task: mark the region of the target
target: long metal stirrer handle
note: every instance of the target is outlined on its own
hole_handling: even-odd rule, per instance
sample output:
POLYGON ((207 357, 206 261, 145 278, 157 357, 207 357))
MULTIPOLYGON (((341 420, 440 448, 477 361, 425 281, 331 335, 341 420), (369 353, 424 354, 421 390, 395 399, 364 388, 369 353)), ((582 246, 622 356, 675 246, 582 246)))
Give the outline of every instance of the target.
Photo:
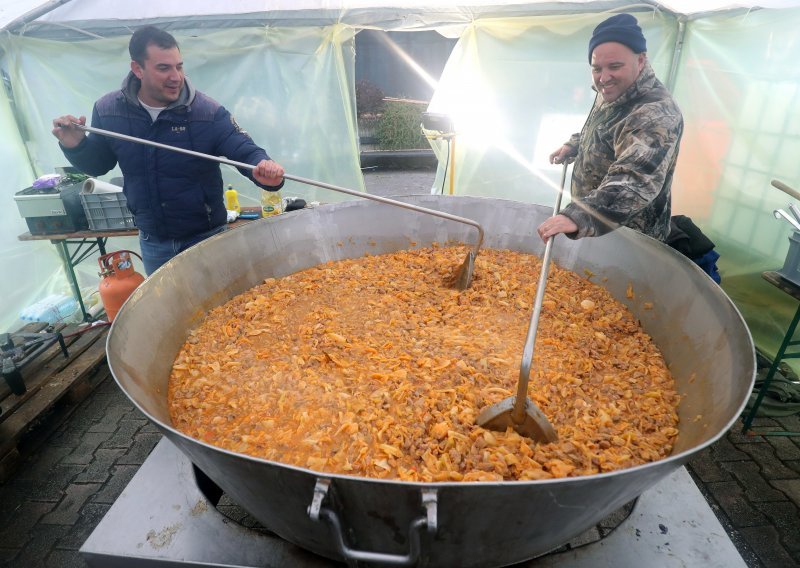
MULTIPOLYGON (((373 195, 289 174, 284 174, 284 178, 290 180, 327 189, 400 207, 410 210, 435 216, 449 220, 470 225, 478 230, 479 235, 473 251, 476 257, 481 247, 484 239, 484 230, 480 224, 470 219, 431 209, 418 206, 387 198, 373 195)), ((253 170, 257 166, 249 164, 157 142, 110 131, 73 122, 72 125, 84 131, 132 142, 156 147, 218 162, 240 168, 253 170)))
MULTIPOLYGON (((526 412, 525 406, 527 399, 527 394, 533 355, 535 347, 535 343, 545 290, 549 269, 553 242, 556 235, 552 235, 546 242, 534 304, 533 312, 530 320, 523 351, 518 384, 518 388, 512 413, 512 420, 516 423, 524 423, 526 412)), ((560 189, 557 193, 556 202, 553 211, 552 217, 559 214, 566 178, 568 164, 565 159, 561 177, 560 189)))
POLYGON ((411 210, 417 212, 433 215, 442 218, 470 225, 474 227, 478 230, 479 236, 478 240, 474 247, 473 251, 476 257, 481 247, 484 237, 484 230, 480 224, 470 219, 458 216, 432 209, 422 207, 383 197, 369 194, 326 183, 289 174, 284 174, 284 178, 294 181, 348 194, 355 196, 369 199, 411 210))

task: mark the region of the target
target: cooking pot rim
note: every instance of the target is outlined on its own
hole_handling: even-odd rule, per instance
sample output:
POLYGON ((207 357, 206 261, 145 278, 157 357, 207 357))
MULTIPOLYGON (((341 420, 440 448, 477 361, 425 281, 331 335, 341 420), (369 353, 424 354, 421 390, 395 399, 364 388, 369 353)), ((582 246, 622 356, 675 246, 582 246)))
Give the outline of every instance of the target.
MULTIPOLYGON (((693 455, 716 442, 732 428, 747 404, 747 396, 742 399, 737 410, 716 433, 703 442, 690 446, 682 451, 659 460, 609 472, 570 477, 534 480, 482 481, 452 481, 430 482, 377 478, 337 473, 321 472, 298 466, 248 455, 221 448, 185 434, 151 415, 128 391, 118 378, 110 358, 109 367, 116 382, 134 404, 138 408, 161 429, 192 444, 198 444, 214 452, 219 452, 237 459, 243 458, 249 462, 284 468, 316 477, 382 484, 401 484, 413 487, 475 487, 535 485, 548 485, 574 482, 578 480, 604 480, 660 466, 680 466, 693 455)), ((704 277, 709 277, 695 263, 670 247, 650 237, 628 228, 623 227, 615 230, 634 240, 642 240, 663 248, 663 252, 672 256, 675 260, 704 277)), ((506 207, 535 208, 550 211, 546 206, 522 203, 511 199, 474 196, 447 196, 447 200, 469 202, 503 202, 506 207)), ((714 283, 713 293, 731 309, 741 325, 749 345, 753 344, 750 331, 739 309, 727 295, 709 278, 710 283, 714 283)), ((365 200, 349 200, 321 205, 311 210, 334 211, 363 206, 365 200)), ((236 231, 256 230, 256 223, 277 223, 302 215, 307 215, 310 211, 294 211, 277 218, 265 219, 241 228, 236 231)), ((410 196, 399 196, 395 199, 416 203, 439 203, 443 196, 421 194, 410 196)), ((117 317, 112 324, 107 340, 107 347, 119 322, 125 319, 117 317)), ((751 391, 755 380, 755 351, 751 354, 752 364, 751 391)), ((172 260, 155 273, 148 280, 169 269, 172 260)), ((229 232, 213 236, 209 241, 231 237, 229 232)), ((140 295, 135 293, 129 300, 133 301, 140 295)), ((126 306, 122 306, 122 315, 126 306)))

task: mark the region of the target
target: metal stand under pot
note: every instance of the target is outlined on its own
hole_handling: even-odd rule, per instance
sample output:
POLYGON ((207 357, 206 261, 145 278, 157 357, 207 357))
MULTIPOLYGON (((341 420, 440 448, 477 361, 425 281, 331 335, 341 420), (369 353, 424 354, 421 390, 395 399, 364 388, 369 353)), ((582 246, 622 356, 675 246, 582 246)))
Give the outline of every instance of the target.
MULTIPOLYGON (((208 566, 319 568, 342 565, 306 551, 268 532, 243 526, 215 508, 212 498, 198 486, 196 471, 189 460, 165 438, 158 445, 79 551, 89 566, 109 568, 127 567, 208 566)), ((563 566, 593 568, 628 566, 745 568, 745 563, 685 469, 681 468, 641 495, 622 522, 610 521, 615 528, 610 531, 597 527, 571 541, 570 546, 516 566, 530 568, 563 566)))

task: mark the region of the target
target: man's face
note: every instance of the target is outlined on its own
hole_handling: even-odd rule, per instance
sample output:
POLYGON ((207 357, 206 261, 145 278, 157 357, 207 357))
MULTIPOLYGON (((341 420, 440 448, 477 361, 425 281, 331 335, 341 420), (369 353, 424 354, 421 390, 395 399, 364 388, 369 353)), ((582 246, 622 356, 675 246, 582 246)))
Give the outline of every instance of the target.
POLYGON ((637 54, 625 45, 615 42, 606 42, 597 46, 592 53, 591 66, 594 86, 606 102, 612 102, 619 98, 635 81, 644 67, 646 60, 646 54, 637 54))
POLYGON ((175 47, 168 49, 162 49, 155 45, 148 45, 146 58, 143 65, 139 65, 136 61, 131 61, 131 70, 141 81, 141 87, 139 93, 139 97, 145 104, 156 107, 163 107, 178 100, 185 78, 183 68, 183 63, 179 49, 175 47))

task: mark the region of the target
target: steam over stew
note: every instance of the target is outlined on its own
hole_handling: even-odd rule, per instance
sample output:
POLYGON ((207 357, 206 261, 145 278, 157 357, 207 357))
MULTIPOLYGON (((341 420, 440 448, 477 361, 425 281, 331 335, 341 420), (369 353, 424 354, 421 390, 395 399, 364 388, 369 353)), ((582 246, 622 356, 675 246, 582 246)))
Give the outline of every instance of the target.
POLYGON ((667 457, 678 432, 676 406, 680 400, 660 352, 629 311, 601 287, 569 271, 552 266, 544 300, 528 394, 550 420, 560 436, 558 442, 538 445, 512 431, 492 432, 476 426, 476 415, 485 407, 514 394, 541 261, 533 255, 486 249, 477 257, 474 283, 462 293, 442 285, 465 256, 465 249, 436 247, 329 263, 278 279, 270 279, 211 311, 203 323, 192 332, 176 358, 170 380, 169 403, 173 426, 192 437, 234 451, 325 472, 416 481, 532 480, 607 472, 667 457))

